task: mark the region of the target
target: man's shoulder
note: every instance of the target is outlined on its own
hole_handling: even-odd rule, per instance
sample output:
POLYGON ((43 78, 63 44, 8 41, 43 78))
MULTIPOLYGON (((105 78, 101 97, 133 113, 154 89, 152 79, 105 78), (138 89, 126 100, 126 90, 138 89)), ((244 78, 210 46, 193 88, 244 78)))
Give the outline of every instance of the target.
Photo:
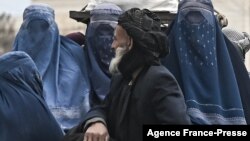
POLYGON ((157 81, 167 78, 168 80, 171 79, 175 79, 174 75, 164 66, 160 65, 156 66, 150 66, 148 70, 146 72, 144 76, 145 77, 147 78, 145 79, 149 79, 153 81, 153 80, 157 81))
POLYGON ((166 74, 173 75, 171 73, 165 66, 161 65, 156 65, 158 66, 150 66, 148 70, 149 75, 150 74, 160 75, 163 74, 161 75, 166 74))

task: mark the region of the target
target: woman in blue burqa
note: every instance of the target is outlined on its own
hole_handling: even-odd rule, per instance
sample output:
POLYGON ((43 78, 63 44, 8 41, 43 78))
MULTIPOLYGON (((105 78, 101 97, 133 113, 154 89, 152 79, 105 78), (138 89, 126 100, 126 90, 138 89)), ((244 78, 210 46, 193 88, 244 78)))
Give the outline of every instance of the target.
POLYGON ((87 71, 86 69, 85 56, 81 47, 70 39, 59 35, 59 31, 55 19, 54 10, 46 5, 31 5, 24 10, 23 17, 23 22, 14 42, 14 50, 24 51, 32 57, 41 75, 43 81, 45 94, 44 93, 45 100, 56 119, 59 123, 62 129, 68 129, 74 126, 83 118, 85 113, 89 110, 89 93, 90 89, 87 71))
POLYGON ((59 141, 62 139, 63 133, 59 125, 51 113, 46 104, 43 98, 43 86, 42 81, 36 66, 31 58, 25 53, 20 51, 10 52, 5 54, 0 57, 0 140, 3 141, 59 141))
POLYGON ((122 12, 120 8, 114 4, 108 3, 104 3, 97 5, 94 9, 90 11, 90 21, 87 28, 86 35, 86 45, 84 48, 86 52, 87 56, 88 66, 90 81, 92 89, 91 98, 93 103, 91 105, 93 106, 98 104, 102 101, 109 91, 111 74, 109 72, 109 65, 111 60, 114 56, 114 51, 110 48, 113 41, 113 35, 115 26, 117 25, 118 17, 122 12))
POLYGON ((245 124, 250 123, 249 107, 250 94, 249 87, 250 81, 245 67, 238 53, 228 39, 223 36, 221 29, 214 15, 214 9, 210 0, 182 0, 179 5, 178 14, 168 33, 169 38, 170 52, 169 56, 163 60, 163 64, 174 74, 183 91, 189 114, 193 123, 196 124, 245 124))

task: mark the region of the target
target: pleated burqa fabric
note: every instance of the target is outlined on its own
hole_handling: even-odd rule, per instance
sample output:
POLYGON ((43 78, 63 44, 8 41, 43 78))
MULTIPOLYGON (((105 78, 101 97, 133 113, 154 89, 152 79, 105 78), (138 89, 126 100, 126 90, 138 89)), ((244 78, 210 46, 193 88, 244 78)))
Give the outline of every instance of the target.
POLYGON ((0 140, 3 141, 59 141, 62 139, 63 133, 59 125, 48 108, 43 98, 43 87, 40 75, 33 61, 27 54, 23 52, 18 51, 14 52, 7 53, 0 57, 0 140))
POLYGON ((55 24, 54 10, 46 5, 31 5, 24 10, 23 17, 23 23, 16 37, 13 50, 24 51, 32 57, 41 75, 43 81, 45 94, 45 99, 50 109, 62 128, 63 129, 68 129, 79 123, 89 109, 89 93, 90 89, 84 51, 82 49, 78 44, 67 38, 59 35, 59 31, 56 22, 55 24))

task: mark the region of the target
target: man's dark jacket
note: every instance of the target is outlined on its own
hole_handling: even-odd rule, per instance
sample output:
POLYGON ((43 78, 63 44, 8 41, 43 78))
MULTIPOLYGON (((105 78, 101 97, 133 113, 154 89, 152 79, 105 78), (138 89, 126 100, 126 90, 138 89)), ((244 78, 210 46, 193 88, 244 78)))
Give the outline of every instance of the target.
POLYGON ((144 124, 190 124, 190 120, 186 113, 186 106, 184 102, 184 98, 179 86, 177 82, 173 76, 165 67, 161 66, 152 66, 143 69, 140 73, 135 81, 132 85, 128 85, 130 81, 123 79, 122 75, 117 75, 113 77, 111 84, 110 94, 107 96, 103 105, 92 109, 88 114, 84 122, 79 126, 78 125, 78 130, 82 130, 84 125, 86 121, 94 117, 99 117, 103 118, 106 122, 110 136, 110 137, 116 141, 142 141, 142 128, 144 124))

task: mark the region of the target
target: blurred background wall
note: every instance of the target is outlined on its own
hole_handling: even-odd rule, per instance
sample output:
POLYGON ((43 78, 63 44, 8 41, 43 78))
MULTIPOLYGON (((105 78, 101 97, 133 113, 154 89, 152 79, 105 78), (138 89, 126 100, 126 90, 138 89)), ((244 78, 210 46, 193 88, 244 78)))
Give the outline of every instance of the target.
MULTIPOLYGON (((86 4, 90 0, 0 0, 0 55, 4 52, 8 51, 11 46, 10 41, 11 43, 22 22, 22 13, 25 7, 32 3, 45 3, 51 5, 52 8, 54 8, 55 12, 56 21, 58 25, 61 34, 64 35, 73 32, 78 31, 85 32, 85 25, 74 20, 69 18, 69 11, 72 10, 78 11, 82 9, 86 4), (2 13, 5 12, 5 14, 2 13), (11 15, 8 14, 11 13, 11 15)), ((229 24, 228 26, 242 32, 250 33, 250 0, 213 0, 214 8, 218 11, 223 14, 228 18, 229 24)), ((250 53, 247 54, 246 65, 250 71, 250 53)))
MULTIPOLYGON (((229 22, 228 27, 235 29, 238 31, 243 32, 248 32, 246 33, 250 34, 250 0, 212 0, 214 5, 214 8, 218 11, 226 16, 229 22)), ((249 51, 246 56, 246 60, 245 64, 249 72, 250 70, 250 51, 249 51)))

